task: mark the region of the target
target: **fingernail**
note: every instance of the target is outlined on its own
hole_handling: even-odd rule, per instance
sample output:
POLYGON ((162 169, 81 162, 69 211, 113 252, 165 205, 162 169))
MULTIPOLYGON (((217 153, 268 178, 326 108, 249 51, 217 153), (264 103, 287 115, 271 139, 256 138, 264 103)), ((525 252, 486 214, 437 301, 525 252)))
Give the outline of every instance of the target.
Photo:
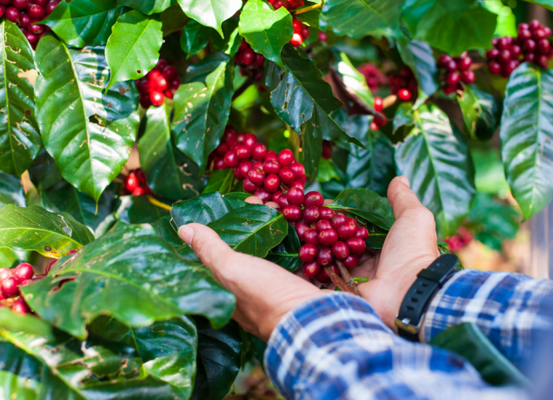
POLYGON ((190 245, 191 245, 192 240, 194 235, 194 230, 190 227, 188 225, 184 225, 179 228, 178 233, 180 238, 185 242, 190 245))
POLYGON ((410 188, 410 183, 408 179, 404 176, 400 176, 399 179, 402 183, 403 183, 408 187, 410 188))

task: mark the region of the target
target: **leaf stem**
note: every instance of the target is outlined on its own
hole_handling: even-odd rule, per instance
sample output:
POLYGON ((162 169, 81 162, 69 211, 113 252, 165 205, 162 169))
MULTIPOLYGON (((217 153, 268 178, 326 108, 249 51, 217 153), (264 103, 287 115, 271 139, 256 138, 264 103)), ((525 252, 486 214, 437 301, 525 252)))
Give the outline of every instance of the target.
POLYGON ((296 15, 304 13, 317 9, 322 8, 323 4, 323 2, 321 2, 321 3, 306 7, 295 10, 293 13, 296 15))
POLYGON ((331 267, 325 265, 324 269, 327 273, 334 284, 339 287, 342 291, 352 294, 356 295, 360 295, 358 291, 346 283, 342 278, 337 275, 331 267))
POLYGON ((146 197, 149 202, 155 206, 156 206, 165 210, 170 211, 172 210, 172 206, 170 206, 164 203, 157 200, 152 196, 151 195, 147 195, 146 197))

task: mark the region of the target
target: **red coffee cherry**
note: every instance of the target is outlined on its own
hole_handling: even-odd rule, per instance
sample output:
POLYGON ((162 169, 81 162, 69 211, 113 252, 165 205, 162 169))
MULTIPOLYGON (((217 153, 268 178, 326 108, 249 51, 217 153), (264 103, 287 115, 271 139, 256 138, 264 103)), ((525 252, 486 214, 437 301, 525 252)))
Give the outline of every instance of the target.
POLYGON ((292 164, 295 160, 294 155, 292 151, 288 149, 285 149, 280 152, 278 156, 278 160, 279 164, 283 167, 288 167, 292 165, 292 164))
POLYGON ((18 9, 23 10, 27 8, 28 4, 28 0, 13 0, 11 3, 12 6, 18 9))
POLYGON ((272 193, 277 191, 279 189, 280 185, 280 178, 275 174, 271 174, 269 175, 268 175, 264 182, 264 186, 267 191, 272 193))
POLYGON ((383 107, 383 99, 380 97, 374 97, 374 109, 379 112, 382 111, 383 107))
POLYGON ((363 227, 359 227, 356 231, 355 237, 361 238, 363 240, 367 240, 369 237, 369 233, 367 229, 363 227))
POLYGON ((476 78, 475 74, 472 70, 461 71, 461 79, 464 83, 469 84, 471 84, 475 82, 476 78))
POLYGON ((317 261, 319 265, 323 266, 327 266, 329 265, 333 262, 333 258, 332 253, 330 248, 325 247, 321 247, 318 251, 317 256, 317 261))
POLYGON ((310 263, 304 264, 303 270, 303 274, 309 279, 315 279, 322 269, 318 264, 317 262, 312 262, 310 263))
POLYGON ((263 188, 259 188, 254 192, 254 196, 256 196, 260 198, 264 203, 270 201, 272 197, 271 193, 270 193, 266 190, 263 188))
POLYGON ((293 187, 288 191, 287 195, 287 199, 289 204, 300 205, 302 205, 304 201, 304 196, 303 191, 295 187, 293 187))
MULTIPOLYGON (((353 255, 348 256, 344 261, 343 259, 343 263, 346 268, 351 269, 358 265, 358 258, 353 255)), ((349 250, 349 247, 348 248, 349 250)))
POLYGON ((321 268, 321 270, 319 274, 317 275, 316 279, 320 282, 324 284, 326 284, 331 283, 331 279, 329 275, 327 274, 325 270, 321 268))
POLYGON ((222 140, 230 144, 236 142, 237 138, 237 134, 235 130, 231 127, 226 127, 225 130, 222 140))
POLYGON ((20 17, 20 13, 18 9, 14 7, 7 7, 5 14, 6 19, 10 21, 15 23, 20 17))
POLYGON ((349 239, 345 242, 349 248, 351 253, 356 254, 363 253, 366 247, 365 241, 360 238, 356 237, 349 239))
POLYGON ((158 106, 162 105, 165 99, 165 97, 164 93, 157 91, 154 91, 150 92, 150 101, 154 106, 158 106))
POLYGON ((301 190, 303 192, 305 189, 303 184, 299 181, 296 181, 291 184, 293 185, 290 185, 290 188, 297 188, 301 190))
POLYGON ((333 218, 331 222, 332 223, 332 227, 336 230, 346 223, 347 219, 347 218, 345 215, 341 214, 336 214, 333 218))
POLYGON ((7 268, 0 268, 0 282, 1 282, 7 278, 11 276, 12 276, 12 270, 7 268))
POLYGON ((323 196, 318 192, 314 191, 311 191, 305 195, 304 206, 313 205, 319 207, 323 206, 324 200, 323 196))
POLYGON ((266 174, 278 174, 278 171, 279 173, 281 167, 277 160, 268 160, 264 162, 264 166, 263 168, 266 174))
POLYGON ((243 146, 239 146, 236 150, 236 156, 239 161, 245 161, 250 159, 251 153, 251 149, 246 146, 247 145, 241 145, 243 146))
POLYGON ((247 147, 251 149, 257 142, 257 137, 253 134, 249 133, 247 134, 246 134, 244 139, 244 143, 247 147))
POLYGON ((295 174, 291 168, 287 167, 283 167, 279 172, 278 174, 282 182, 286 185, 291 184, 295 179, 295 174))
POLYGON ((406 101, 410 100, 411 98, 411 93, 409 90, 405 89, 400 89, 398 92, 398 96, 401 100, 406 101))
POLYGON ((265 158, 264 156, 264 161, 272 160, 276 160, 279 158, 274 150, 268 150, 266 153, 265 158))
POLYGON ((248 177, 246 178, 245 178, 242 184, 245 191, 249 193, 254 194, 259 188, 259 186, 255 185, 248 177))
POLYGON ((296 224, 295 229, 299 239, 301 240, 299 241, 304 241, 304 235, 306 230, 310 229, 310 227, 304 222, 301 221, 296 224))
POLYGON ((335 230, 331 229, 327 229, 329 230, 324 230, 319 233, 319 241, 321 245, 329 247, 333 246, 338 240, 338 235, 335 230))
POLYGON ((280 190, 275 191, 277 192, 272 193, 272 201, 278 204, 278 200, 281 195, 282 195, 282 191, 280 190))
POLYGON ((224 159, 225 164, 230 168, 234 168, 238 166, 239 165, 239 161, 237 157, 235 152, 231 151, 230 151, 225 154, 224 159))
POLYGON ((316 227, 317 231, 320 232, 327 230, 333 229, 333 228, 330 222, 326 220, 321 220, 317 222, 316 227))
POLYGON ((300 247, 298 254, 299 258, 304 262, 308 262, 306 263, 312 262, 316 260, 318 253, 318 247, 312 244, 304 244, 304 245, 300 247))
POLYGON ((27 304, 26 303, 22 298, 18 298, 20 299, 15 300, 12 305, 11 308, 12 312, 13 312, 17 314, 23 314, 21 315, 29 314, 31 311, 27 304))
POLYGON ((305 207, 302 213, 302 219, 308 224, 314 223, 318 221, 320 218, 320 212, 318 207, 312 206, 308 206, 306 207, 305 207))
POLYGON ((320 218, 325 220, 332 221, 333 217, 336 215, 335 211, 327 207, 320 207, 320 218))
POLYGON ((30 33, 29 31, 24 34, 28 42, 33 46, 37 44, 38 42, 39 37, 31 32, 30 33))
POLYGON ((144 189, 145 188, 139 187, 132 192, 132 195, 135 197, 144 196, 146 193, 144 189))
POLYGON ((239 172, 240 170, 241 179, 247 178, 248 176, 249 171, 253 168, 253 163, 250 161, 242 161, 238 167, 239 172))
POLYGON ((242 180, 243 178, 240 170, 238 166, 237 168, 233 169, 233 173, 235 178, 238 180, 242 180))
POLYGON ((319 233, 317 230, 310 228, 304 232, 304 240, 306 243, 310 243, 317 246, 319 245, 318 237, 319 233))
POLYGON ((252 147, 252 151, 251 156, 254 160, 259 161, 263 160, 267 152, 267 149, 265 145, 261 143, 255 143, 252 147))
POLYGON ((458 83, 460 79, 460 75, 456 72, 451 72, 446 75, 446 81, 447 85, 454 85, 458 83))
POLYGON ((466 57, 462 59, 457 63, 458 68, 462 71, 464 70, 468 70, 472 64, 472 60, 470 57, 466 57))
POLYGON ((248 173, 248 177, 254 184, 258 186, 262 186, 264 183, 266 175, 264 171, 262 169, 256 168, 252 168, 248 173))
POLYGON ((256 53, 250 48, 244 50, 241 54, 241 64, 243 64, 247 66, 250 65, 254 62, 256 53))
POLYGON ((292 222, 299 221, 301 218, 301 210, 299 206, 295 205, 291 205, 284 207, 282 211, 285 218, 289 221, 294 221, 292 222))
POLYGON ((341 241, 337 241, 332 247, 332 252, 335 258, 339 260, 344 260, 349 257, 350 253, 349 247, 347 246, 345 242, 341 241))
POLYGON ((277 201, 279 205, 282 209, 290 205, 287 199, 287 195, 283 194, 280 197, 279 195, 278 201, 277 201))
POLYGON ((297 163, 290 165, 290 167, 294 172, 296 177, 296 180, 299 180, 305 177, 306 177, 305 170, 304 166, 303 165, 299 163, 297 163))
MULTIPOLYGON (((301 46, 301 45, 303 42, 303 38, 300 34, 296 33, 294 33, 292 39, 290 40, 290 44, 295 47, 301 46)), ((275 4, 277 0, 276 0, 275 2, 275 4)))
POLYGON ((21 282, 32 278, 34 274, 34 271, 33 266, 27 263, 20 263, 16 268, 13 274, 16 279, 17 279, 21 282))
POLYGON ((1 289, 3 293, 6 298, 11 298, 15 297, 19 295, 19 285, 20 283, 15 277, 11 276, 3 280, 1 285, 1 289))

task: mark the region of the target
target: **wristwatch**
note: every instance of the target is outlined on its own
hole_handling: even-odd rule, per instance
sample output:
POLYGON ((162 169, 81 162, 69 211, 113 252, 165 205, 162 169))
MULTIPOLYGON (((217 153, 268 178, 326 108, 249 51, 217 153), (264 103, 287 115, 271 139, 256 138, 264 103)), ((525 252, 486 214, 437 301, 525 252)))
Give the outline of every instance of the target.
POLYGON ((458 259, 455 255, 449 254, 438 257, 428 268, 421 271, 417 274, 417 279, 408 291, 400 307, 399 312, 395 320, 395 324, 398 329, 399 336, 414 342, 419 342, 419 332, 427 309, 434 295, 457 270, 458 263, 458 259))

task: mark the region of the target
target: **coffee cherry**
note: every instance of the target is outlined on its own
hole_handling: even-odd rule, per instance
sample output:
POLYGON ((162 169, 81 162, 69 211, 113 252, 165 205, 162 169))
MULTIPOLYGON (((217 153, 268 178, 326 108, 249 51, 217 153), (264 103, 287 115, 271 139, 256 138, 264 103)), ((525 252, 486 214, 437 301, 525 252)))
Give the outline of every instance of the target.
POLYGON ((495 49, 489 50, 486 52, 486 56, 488 60, 496 59, 499 55, 499 50, 494 48, 495 49))
POLYGON ((361 238, 363 240, 367 240, 369 237, 369 233, 367 229, 363 227, 359 227, 356 231, 355 237, 361 238))
POLYGON ((321 272, 322 268, 318 264, 317 262, 312 262, 310 263, 304 264, 303 271, 303 273, 307 279, 315 279, 317 275, 321 272))
POLYGON ((301 221, 296 224, 295 229, 299 239, 301 240, 299 241, 304 241, 304 235, 306 230, 311 229, 305 222, 301 221))
POLYGON ((398 92, 398 96, 401 100, 406 101, 407 101, 411 98, 411 94, 409 90, 405 89, 400 89, 398 92))
POLYGON ((12 276, 12 270, 7 268, 0 268, 0 282, 1 282, 7 278, 11 276, 12 276))
POLYGON ((457 64, 458 68, 462 71, 464 70, 468 70, 472 64, 472 60, 470 57, 466 57, 461 59, 460 59, 458 63, 457 64))
POLYGON ((275 174, 271 174, 269 175, 268 175, 264 182, 264 186, 267 191, 272 193, 277 191, 279 189, 280 185, 280 178, 275 174))
POLYGON ((527 53, 524 58, 524 61, 527 62, 534 62, 535 58, 535 53, 527 53))
POLYGON ((511 45, 509 49, 512 58, 519 58, 522 52, 522 50, 520 46, 515 44, 513 45, 511 45))
POLYGON ((497 44, 499 49, 504 50, 504 49, 508 49, 509 47, 512 43, 512 38, 508 36, 504 36, 504 37, 499 38, 498 44, 497 44))
POLYGON ((320 212, 318 207, 312 206, 309 206, 305 207, 302 213, 302 219, 308 224, 316 223, 320 218, 320 212))
MULTIPOLYGON (((262 54, 258 53, 256 56, 253 64, 255 68, 259 68, 259 69, 263 68, 264 64, 265 58, 262 54)), ((260 73, 263 75, 263 72, 260 73)))
POLYGON ((264 183, 266 175, 264 171, 262 169, 258 168, 252 168, 248 173, 248 177, 254 184, 258 186, 262 186, 264 183))
POLYGON ((330 247, 335 244, 338 240, 338 235, 335 230, 331 229, 327 229, 320 232, 319 233, 319 241, 321 245, 325 246, 330 247))
POLYGON ((21 315, 29 314, 31 311, 27 304, 26 305, 25 301, 21 298, 16 300, 12 303, 11 310, 16 314, 23 314, 21 315))
POLYGON ((294 171, 296 178, 296 180, 301 180, 301 179, 306 177, 304 165, 299 163, 295 163, 289 166, 294 171))
POLYGON ((12 276, 9 277, 5 279, 4 279, 0 287, 3 293, 6 298, 10 298, 15 297, 19 295, 19 280, 12 276))
POLYGON ((346 222, 337 229, 336 230, 340 239, 341 240, 345 241, 355 236, 357 230, 357 226, 356 221, 352 218, 347 218, 346 222))
POLYGON ((332 253, 330 248, 326 247, 321 247, 318 251, 317 256, 317 260, 318 264, 324 267, 329 265, 333 262, 333 258, 332 253))
POLYGON ((525 41, 523 47, 526 52, 534 52, 536 48, 536 43, 534 40, 530 39, 529 39, 525 41))
POLYGON ((301 46, 303 42, 303 37, 298 33, 294 33, 292 39, 290 40, 290 44, 295 47, 301 46))
POLYGON ((249 133, 245 135, 244 140, 244 145, 251 149, 257 142, 257 137, 253 134, 249 133))
POLYGON ((318 207, 319 207, 323 206, 324 200, 323 196, 318 192, 314 191, 311 191, 305 195, 304 205, 307 206, 312 205, 318 207))
POLYGON ((24 33, 24 34, 27 40, 33 47, 38 43, 39 37, 31 32, 28 31, 24 33))
POLYGON ((537 56, 534 62, 539 66, 543 67, 544 68, 548 68, 549 64, 549 59, 547 55, 541 54, 537 56))
POLYGON ((255 143, 252 147, 251 156, 253 160, 259 161, 263 160, 267 152, 267 149, 265 145, 261 143, 255 143))
POLYGON ((33 19, 37 20, 41 20, 43 19, 45 15, 45 11, 43 7, 42 6, 33 4, 27 9, 29 16, 33 19))
POLYGON ((457 90, 457 85, 445 85, 442 89, 444 94, 448 95, 451 94, 457 90))
POLYGON ((350 255, 350 251, 348 246, 347 246, 345 242, 341 241, 337 241, 332 247, 332 252, 335 258, 339 260, 344 260, 350 255))
POLYGON ((445 54, 440 57, 438 62, 438 66, 442 68, 446 68, 446 67, 453 59, 452 57, 446 54, 445 54))
POLYGON ((279 163, 275 160, 268 160, 264 162, 264 166, 263 168, 266 174, 278 174, 281 168, 279 163))
POLYGON ((461 81, 467 84, 471 84, 475 82, 476 78, 476 77, 474 72, 470 70, 466 70, 461 72, 461 81))
POLYGON ((224 159, 225 164, 230 168, 234 168, 238 166, 240 162, 236 156, 236 153, 232 151, 230 151, 225 154, 224 159))
POLYGON ((540 28, 541 26, 540 22, 537 20, 532 20, 528 25, 530 30, 534 31, 535 30, 540 28))
POLYGON ((144 196, 146 193, 144 189, 145 188, 139 187, 132 192, 132 195, 135 197, 144 196))
POLYGON ((517 60, 509 60, 507 63, 502 66, 502 70, 501 72, 502 76, 506 78, 510 76, 514 70, 518 67, 519 63, 517 60))
POLYGON ((227 165, 225 163, 223 158, 215 157, 214 156, 213 163, 214 161, 213 170, 223 170, 227 169, 227 165))
MULTIPOLYGON (((0 18, 4 16, 6 9, 6 7, 2 5, 0 5, 0 18)), ((1 296, 1 291, 0 294, 1 296)))
POLYGON ((240 165, 236 168, 240 170, 241 179, 247 178, 248 176, 249 171, 253 169, 253 163, 250 161, 244 161, 240 163, 240 165))
POLYGON ((520 30, 518 33, 517 37, 520 42, 523 43, 524 41, 532 38, 532 32, 529 30, 520 30))
POLYGON ((281 182, 285 184, 286 185, 293 183, 295 179, 295 175, 292 169, 288 167, 284 167, 279 171, 278 175, 281 180, 281 182))
POLYGON ((542 28, 535 30, 532 35, 532 38, 536 41, 538 41, 545 38, 546 37, 545 32, 542 28))
POLYGON ((290 205, 287 199, 287 195, 283 194, 280 196, 279 197, 277 202, 282 209, 290 205))
POLYGON ((304 201, 304 196, 303 191, 297 188, 291 188, 288 192, 287 197, 288 203, 291 204, 298 205, 302 205, 304 201))
POLYGON ((251 149, 244 145, 240 146, 238 146, 235 152, 236 154, 236 158, 240 161, 245 161, 250 159, 251 153, 251 149))
POLYGON ((28 4, 28 0, 13 0, 11 4, 14 7, 20 10, 23 10, 27 8, 28 4))
POLYGON ((383 107, 383 99, 380 97, 374 97, 373 103, 374 105, 374 109, 379 112, 382 111, 383 107))
POLYGON ((330 222, 326 220, 319 220, 316 224, 316 228, 318 232, 321 232, 325 230, 333 230, 333 228, 330 222))
POLYGON ((545 39, 540 39, 537 43, 537 51, 540 53, 544 54, 548 54, 551 48, 550 43, 547 39, 543 38, 545 39))
POLYGON ((327 274, 325 270, 321 268, 321 269, 320 273, 316 276, 317 281, 322 282, 320 283, 326 284, 331 283, 331 279, 329 275, 327 274))
POLYGON ((317 246, 308 243, 301 246, 298 252, 299 259, 307 263, 313 262, 316 259, 318 254, 318 250, 317 246))
POLYGON ((271 200, 272 196, 268 191, 263 188, 259 188, 254 192, 254 196, 256 196, 258 197, 265 203, 271 200))
POLYGON ((164 93, 157 91, 154 91, 150 92, 150 100, 153 106, 158 106, 162 105, 165 99, 165 97, 164 93))
POLYGON ((451 61, 447 62, 442 68, 449 72, 453 72, 457 70, 457 64, 452 58, 451 61))
POLYGON ((460 78, 460 75, 456 72, 451 72, 446 75, 446 81, 447 85, 455 85, 459 82, 460 78))
POLYGON ((292 151, 288 149, 284 149, 279 153, 278 157, 278 161, 281 166, 285 167, 289 167, 294 161, 295 160, 294 155, 292 151))
POLYGON ((6 19, 10 21, 15 23, 20 17, 20 13, 18 9, 14 7, 8 7, 5 12, 5 15, 6 19))
POLYGON ((320 207, 320 218, 325 220, 332 221, 333 217, 336 215, 335 211, 327 207, 320 207))
POLYGON ((506 62, 511 59, 511 54, 509 50, 507 49, 505 49, 500 51, 498 59, 501 61, 506 62))
POLYGON ((295 205, 292 204, 283 208, 282 212, 286 220, 291 221, 299 221, 301 218, 301 210, 299 206, 295 205))
POLYGON ((543 27, 542 30, 543 28, 546 37, 550 37, 552 34, 552 32, 550 28, 548 27, 543 27))
POLYGON ((336 214, 333 218, 331 222, 332 224, 332 228, 336 230, 338 229, 347 222, 347 218, 345 215, 341 214, 336 214))
POLYGON ((260 188, 252 182, 249 178, 245 178, 242 184, 243 187, 246 192, 253 194, 260 188))
POLYGON ((237 134, 235 130, 231 127, 226 127, 223 136, 222 140, 230 144, 236 142, 237 138, 237 134))
POLYGON ((268 150, 270 151, 267 151, 265 157, 264 156, 264 161, 273 160, 277 160, 278 158, 276 151, 272 150, 268 150))
POLYGON ((272 193, 272 201, 278 204, 278 200, 281 195, 282 195, 282 191, 280 190, 275 191, 277 192, 272 193))
POLYGON ((343 262, 344 266, 349 269, 351 269, 358 265, 358 258, 352 255, 351 255, 344 259, 343 262))
POLYGON ((16 268, 13 274, 16 279, 20 281, 24 281, 32 278, 34 274, 33 266, 27 263, 20 263, 16 268))
POLYGON ((237 168, 233 169, 233 172, 234 176, 237 180, 241 180, 244 179, 238 166, 237 168))
POLYGON ((359 254, 365 251, 366 245, 364 240, 358 237, 354 237, 347 240, 346 243, 349 248, 351 253, 355 254, 359 254))
POLYGON ((294 181, 290 186, 290 188, 297 188, 301 190, 303 192, 305 189, 304 184, 299 181, 294 181))
POLYGON ((252 64, 254 62, 256 53, 250 48, 248 48, 241 53, 241 64, 243 64, 247 66, 252 64))
MULTIPOLYGON (((495 75, 499 74, 501 71, 501 66, 499 63, 495 62, 491 61, 488 66, 490 73, 494 74, 495 75)), ((531 53, 532 55, 534 54, 532 53, 531 53)))

